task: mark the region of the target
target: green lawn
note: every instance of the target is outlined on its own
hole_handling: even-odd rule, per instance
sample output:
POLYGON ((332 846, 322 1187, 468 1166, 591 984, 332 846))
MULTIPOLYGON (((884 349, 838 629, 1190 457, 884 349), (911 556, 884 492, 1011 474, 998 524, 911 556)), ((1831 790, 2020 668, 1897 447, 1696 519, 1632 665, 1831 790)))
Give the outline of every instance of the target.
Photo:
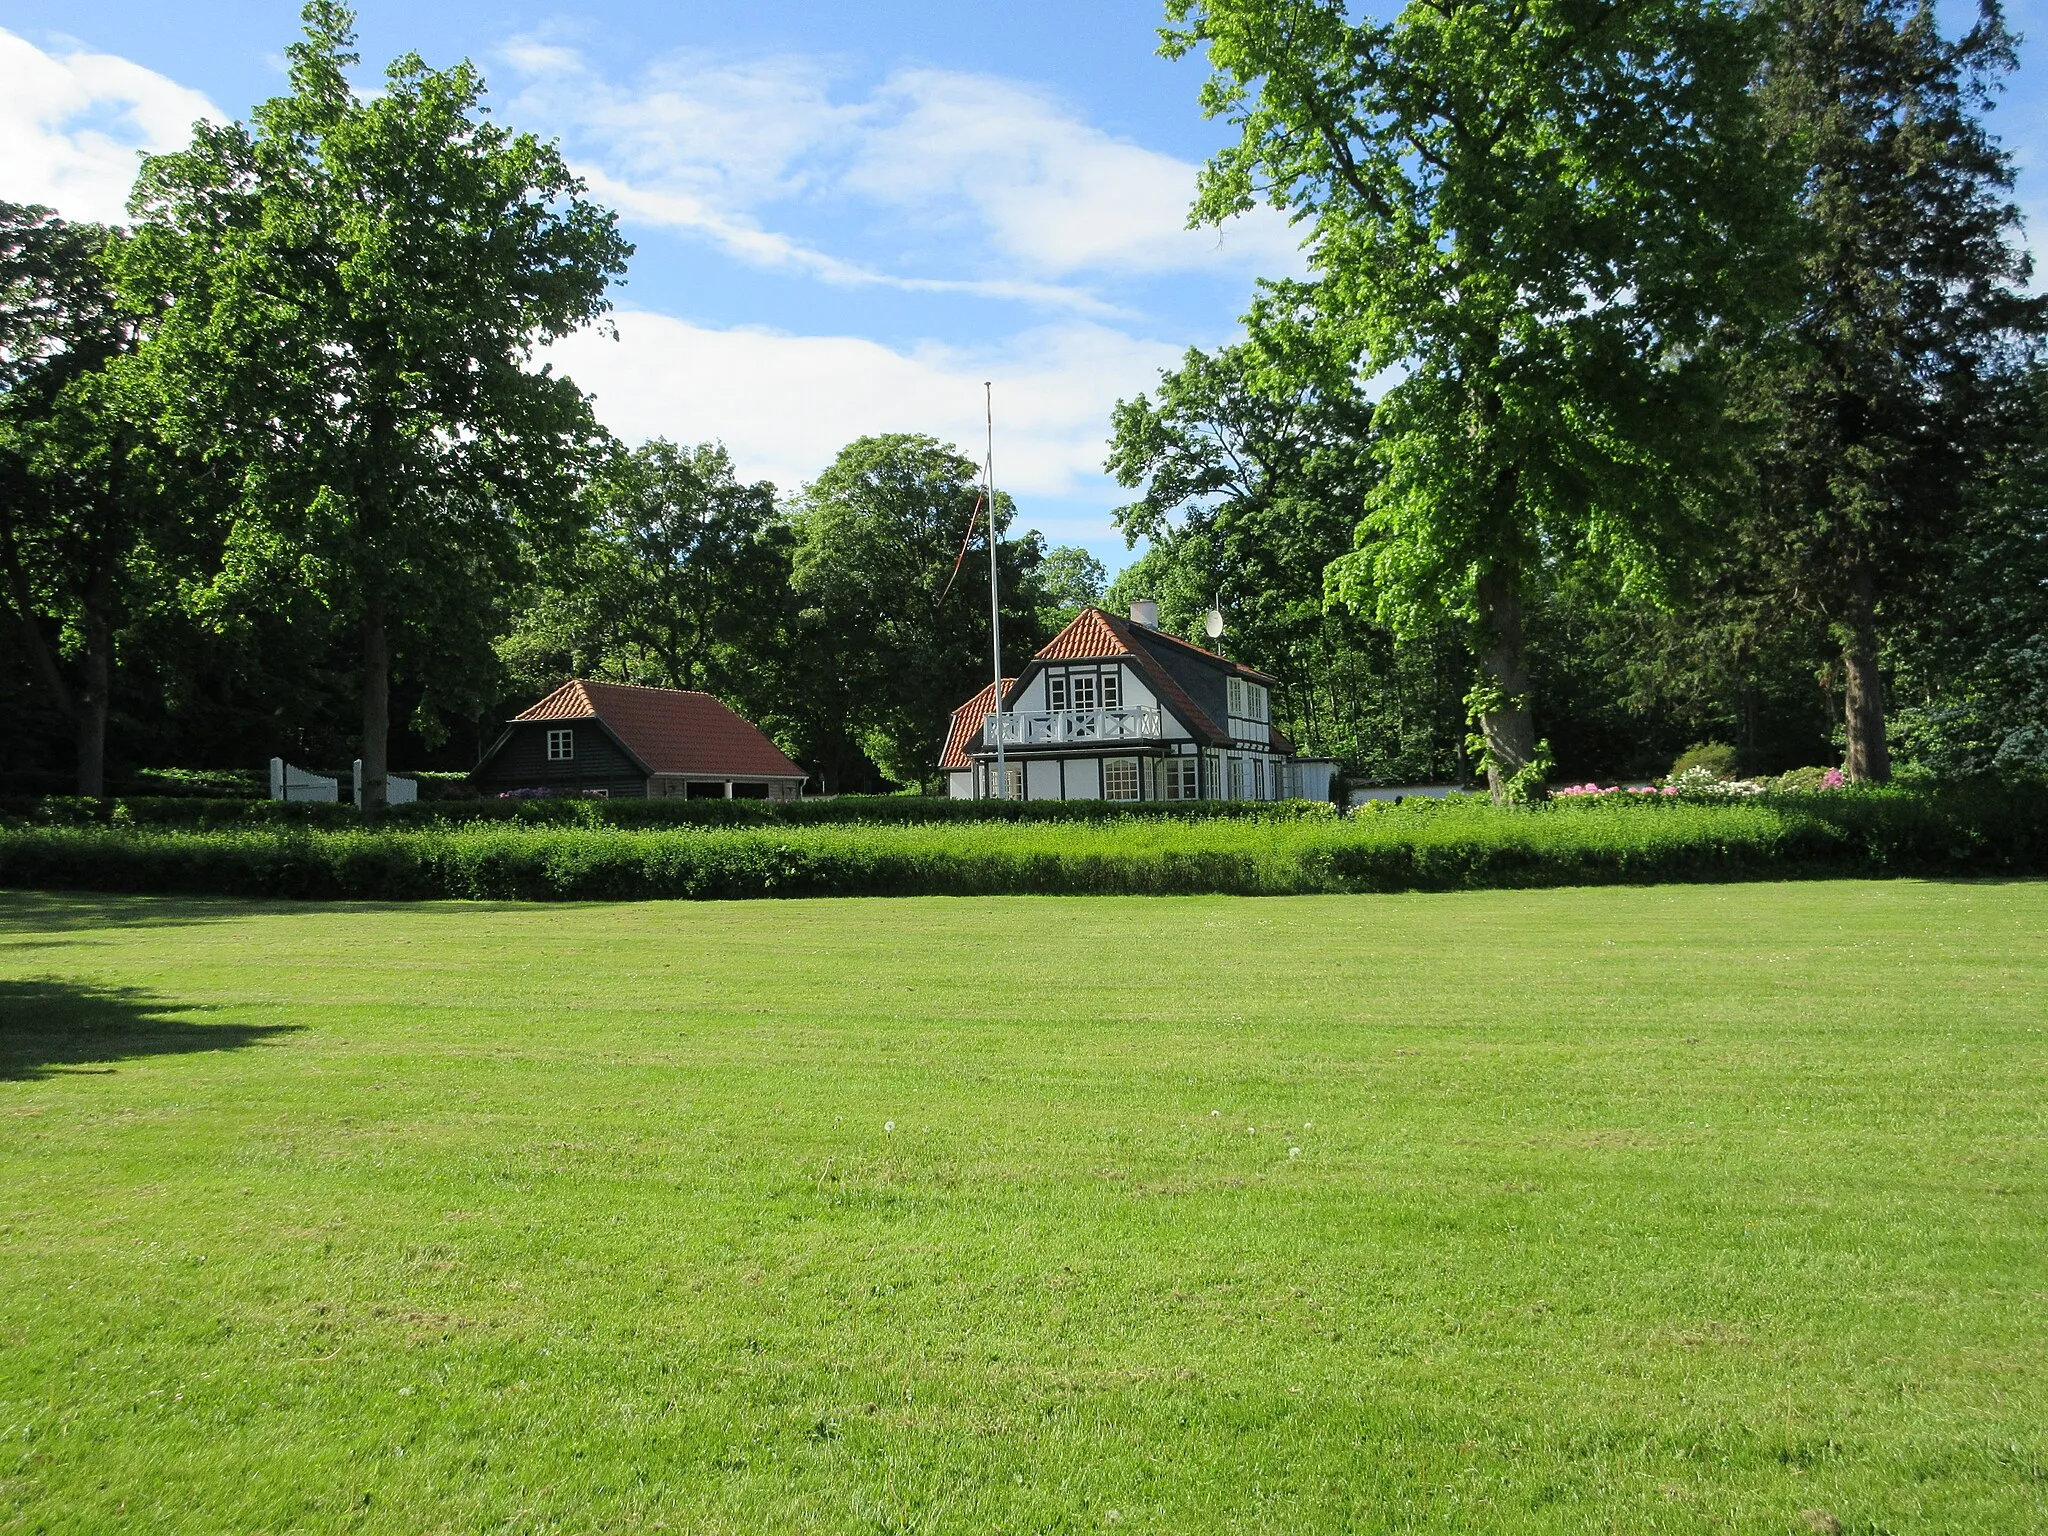
POLYGON ((330 906, 0 894, 0 1531, 1809 1531, 1995 1533, 2048 1530, 2048 885, 1895 882, 1263 899, 1023 898, 599 906, 330 906))

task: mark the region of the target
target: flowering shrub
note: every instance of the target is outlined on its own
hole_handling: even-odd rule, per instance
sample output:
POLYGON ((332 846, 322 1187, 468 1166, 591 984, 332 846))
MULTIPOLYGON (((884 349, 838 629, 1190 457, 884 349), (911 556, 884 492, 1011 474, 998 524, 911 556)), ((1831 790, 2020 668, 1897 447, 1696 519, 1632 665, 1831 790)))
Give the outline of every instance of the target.
POLYGON ((1676 795, 1676 790, 1666 787, 1640 785, 1603 787, 1592 781, 1582 785, 1568 786, 1551 791, 1555 797, 1597 797, 1617 795, 1676 795))
POLYGON ((1764 794, 1768 789, 1760 781, 1725 778, 1705 765, 1695 765, 1672 775, 1665 785, 1666 793, 1692 797, 1730 798, 1764 794))

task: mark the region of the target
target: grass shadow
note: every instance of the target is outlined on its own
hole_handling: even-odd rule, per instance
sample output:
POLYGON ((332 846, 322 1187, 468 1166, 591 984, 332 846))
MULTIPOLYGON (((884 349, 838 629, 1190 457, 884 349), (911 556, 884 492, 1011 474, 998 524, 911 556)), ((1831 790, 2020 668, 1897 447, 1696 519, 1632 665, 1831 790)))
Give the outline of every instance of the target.
POLYGON ((298 1025, 199 1024, 171 1016, 177 1007, 135 989, 94 987, 56 979, 33 980, 0 980, 0 1080, 35 1080, 78 1068, 112 1070, 111 1063, 133 1058, 243 1049, 276 1035, 296 1033, 298 1025))
POLYGON ((105 928, 191 925, 225 921, 258 913, 277 905, 232 898, 132 895, 0 890, 0 935, 43 933, 53 934, 105 928))

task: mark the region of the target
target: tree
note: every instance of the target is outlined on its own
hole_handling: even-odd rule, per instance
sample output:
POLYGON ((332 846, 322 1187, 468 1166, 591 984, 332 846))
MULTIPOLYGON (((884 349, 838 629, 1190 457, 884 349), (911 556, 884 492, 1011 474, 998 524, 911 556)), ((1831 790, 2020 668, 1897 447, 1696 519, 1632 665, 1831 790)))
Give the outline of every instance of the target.
POLYGON ((991 665, 985 542, 962 547, 972 518, 996 540, 1006 669, 1011 670, 1043 643, 1037 573, 1043 554, 1038 534, 1001 538, 1015 511, 1008 495, 999 493, 992 527, 978 484, 978 467, 956 450, 926 436, 898 434, 857 439, 797 499, 792 581, 800 603, 798 679, 806 756, 833 788, 860 774, 865 760, 899 785, 920 785, 934 778, 951 711, 989 680, 991 665))
POLYGON ((687 450, 661 438, 609 459, 584 490, 589 529, 558 573, 535 591, 500 650, 524 682, 540 687, 575 675, 713 692, 755 715, 772 708, 793 608, 789 592, 791 536, 771 482, 740 483, 724 447, 709 443, 687 450))
POLYGON ((142 320, 113 295, 103 260, 117 233, 97 225, 67 223, 47 209, 0 202, 0 578, 19 642, 35 676, 74 733, 77 793, 96 798, 104 793, 107 732, 118 631, 156 581, 163 550, 149 548, 186 486, 182 467, 149 430, 133 398, 128 372, 142 320))
POLYGON ((138 305, 174 297, 145 350, 166 431, 232 469, 238 483, 235 523, 215 598, 226 604, 262 601, 267 590, 309 588, 360 634, 364 805, 374 815, 384 801, 393 650, 420 674, 486 664, 492 613, 534 549, 563 542, 576 528, 578 474, 602 440, 585 399, 569 380, 532 365, 533 348, 594 320, 630 252, 610 214, 592 205, 554 147, 495 125, 482 111, 483 81, 468 63, 437 72, 409 54, 389 66, 381 91, 363 98, 350 86, 354 15, 336 0, 310 0, 303 38, 289 49, 291 91, 256 108, 250 124, 198 125, 189 149, 146 160, 130 210, 139 222, 119 266, 123 290, 138 305))
POLYGON ((2043 305, 2017 291, 2031 272, 2011 199, 2012 165, 1980 118, 2000 77, 2015 66, 2013 43, 1994 0, 1983 4, 1977 24, 1954 43, 1941 37, 1933 5, 1896 0, 1785 0, 1781 36, 1761 93, 1772 129, 1796 150, 1802 173, 1797 202, 1804 230, 1802 302, 1783 345, 1757 353, 1747 403, 1770 437, 1759 471, 1760 529, 1774 596, 1817 613, 1830 625, 1841 657, 1847 773, 1856 780, 1890 777, 1880 645, 1886 621, 1907 618, 1917 596, 1935 590, 1972 502, 1967 488, 1998 455, 2031 339, 2043 329, 2043 305))
POLYGON ((1367 496, 1357 549, 1335 566, 1337 592, 1405 634, 1425 633, 1448 612, 1470 622, 1485 680, 1471 697, 1496 794, 1538 770, 1524 614, 1528 587, 1545 564, 1592 559, 1615 571, 1621 591, 1660 591, 1694 529, 1687 489, 1715 433, 1719 347, 1731 320, 1774 291, 1780 189, 1747 92, 1758 57, 1758 28, 1738 5, 1717 0, 1418 0, 1389 21, 1353 19, 1344 0, 1169 0, 1168 55, 1205 50, 1213 72, 1202 93, 1206 112, 1230 119, 1239 137, 1205 167, 1193 219, 1218 222, 1265 200, 1303 223, 1314 282, 1305 291, 1330 346, 1364 378, 1390 377, 1373 425, 1383 476, 1367 496))
POLYGON ((1190 348, 1180 368, 1162 372, 1156 396, 1117 402, 1108 470, 1142 497, 1113 514, 1129 541, 1148 538, 1152 548, 1119 578, 1118 593, 1160 600, 1163 624, 1206 646, 1202 623, 1211 604, 1221 604, 1228 623, 1224 644, 1234 657, 1276 676, 1275 722, 1309 751, 1340 756, 1364 778, 1398 778, 1459 774, 1455 704, 1464 687, 1446 676, 1463 659, 1454 638, 1438 631, 1401 643, 1385 629, 1326 599, 1327 569, 1351 550, 1359 513, 1379 474, 1372 455, 1372 412, 1348 366, 1336 365, 1299 284, 1264 284, 1245 341, 1210 354, 1190 348))
POLYGON ((1071 622, 1084 608, 1102 603, 1108 582, 1107 572, 1101 562, 1084 548, 1077 546, 1054 546, 1046 550, 1036 573, 1036 583, 1044 605, 1041 621, 1044 628, 1056 630, 1071 622))

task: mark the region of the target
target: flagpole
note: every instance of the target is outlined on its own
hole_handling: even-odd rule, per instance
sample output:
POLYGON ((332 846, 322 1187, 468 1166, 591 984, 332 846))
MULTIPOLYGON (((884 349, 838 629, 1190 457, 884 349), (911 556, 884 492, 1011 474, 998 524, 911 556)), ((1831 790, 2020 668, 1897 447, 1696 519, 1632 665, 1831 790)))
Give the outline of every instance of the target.
POLYGON ((989 567, 992 637, 992 657, 995 693, 996 725, 996 798, 1007 798, 1006 761, 1002 721, 1003 701, 997 545, 997 526, 993 466, 992 381, 985 381, 985 415, 987 434, 985 465, 985 492, 988 515, 989 567))

